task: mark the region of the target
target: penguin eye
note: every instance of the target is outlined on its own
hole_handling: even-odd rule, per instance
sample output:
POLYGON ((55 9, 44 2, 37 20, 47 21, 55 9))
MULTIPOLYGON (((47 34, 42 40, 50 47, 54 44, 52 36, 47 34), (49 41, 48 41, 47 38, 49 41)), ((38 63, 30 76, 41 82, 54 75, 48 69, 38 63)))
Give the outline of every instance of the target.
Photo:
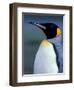
POLYGON ((50 28, 53 28, 55 26, 51 25, 50 28))
POLYGON ((62 32, 60 28, 57 28, 57 35, 56 36, 62 35, 61 34, 62 32))

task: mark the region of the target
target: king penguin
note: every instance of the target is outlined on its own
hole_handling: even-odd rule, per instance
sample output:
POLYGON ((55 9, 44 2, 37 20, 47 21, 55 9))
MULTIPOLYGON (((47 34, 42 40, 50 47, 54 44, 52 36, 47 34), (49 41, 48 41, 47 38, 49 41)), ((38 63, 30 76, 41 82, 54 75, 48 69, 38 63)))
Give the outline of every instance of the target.
POLYGON ((35 57, 34 64, 34 74, 39 74, 43 73, 56 74, 62 71, 61 69, 60 71, 60 66, 61 66, 59 61, 62 56, 60 56, 60 51, 59 53, 60 49, 60 48, 57 47, 62 46, 61 45, 60 41, 59 43, 58 41, 59 45, 59 46, 57 44, 57 37, 61 37, 60 36, 62 32, 60 28, 60 27, 53 23, 36 23, 30 22, 30 24, 37 26, 39 29, 43 31, 46 36, 46 39, 43 40, 40 45, 35 57))

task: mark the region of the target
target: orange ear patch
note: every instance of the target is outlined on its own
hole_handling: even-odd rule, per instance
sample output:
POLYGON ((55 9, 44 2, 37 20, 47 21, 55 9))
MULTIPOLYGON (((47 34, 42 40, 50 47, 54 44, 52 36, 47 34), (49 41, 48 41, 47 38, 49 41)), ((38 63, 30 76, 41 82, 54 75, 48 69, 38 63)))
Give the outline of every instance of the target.
POLYGON ((62 35, 61 34, 62 32, 60 28, 57 28, 57 35, 56 36, 62 35))

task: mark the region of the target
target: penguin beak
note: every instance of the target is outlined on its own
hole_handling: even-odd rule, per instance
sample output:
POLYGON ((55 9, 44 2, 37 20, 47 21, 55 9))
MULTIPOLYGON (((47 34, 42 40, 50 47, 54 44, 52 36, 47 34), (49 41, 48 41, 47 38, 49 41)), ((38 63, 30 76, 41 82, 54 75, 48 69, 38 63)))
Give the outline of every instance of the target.
POLYGON ((29 22, 29 23, 38 27, 45 30, 46 28, 46 27, 42 25, 37 23, 29 22))
POLYGON ((60 28, 57 28, 57 35, 55 36, 57 36, 61 35, 62 31, 60 28))

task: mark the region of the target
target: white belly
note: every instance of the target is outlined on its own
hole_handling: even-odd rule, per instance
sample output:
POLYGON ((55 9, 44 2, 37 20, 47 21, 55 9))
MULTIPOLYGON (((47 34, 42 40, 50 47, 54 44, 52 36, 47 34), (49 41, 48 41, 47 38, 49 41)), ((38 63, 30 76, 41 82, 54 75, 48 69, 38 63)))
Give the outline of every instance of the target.
POLYGON ((34 65, 34 74, 47 73, 54 74, 58 73, 58 69, 56 61, 56 55, 52 44, 46 46, 41 43, 41 44, 35 58, 34 65))

